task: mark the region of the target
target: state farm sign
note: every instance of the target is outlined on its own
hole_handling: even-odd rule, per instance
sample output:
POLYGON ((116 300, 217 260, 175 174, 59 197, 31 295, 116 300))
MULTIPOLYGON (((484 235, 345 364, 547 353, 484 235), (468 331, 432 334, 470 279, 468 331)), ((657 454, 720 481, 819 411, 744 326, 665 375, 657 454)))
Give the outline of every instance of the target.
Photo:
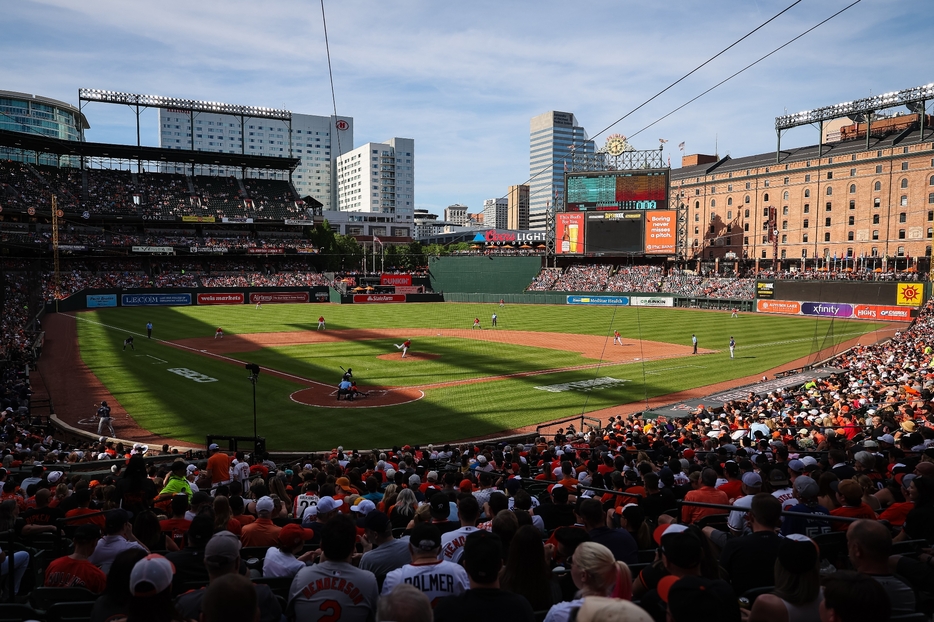
POLYGON ((306 292, 287 292, 255 293, 250 293, 249 300, 250 304, 263 303, 304 303, 309 302, 309 294, 306 292))
POLYGON ((238 304, 243 304, 245 298, 244 293, 234 292, 228 293, 199 293, 197 296, 197 304, 202 305, 215 305, 238 304))
POLYGON ((355 294, 353 297, 353 303, 404 303, 406 300, 406 295, 402 294, 355 294))
POLYGON ((391 286, 412 286, 412 278, 410 274, 381 274, 380 279, 380 285, 391 286))

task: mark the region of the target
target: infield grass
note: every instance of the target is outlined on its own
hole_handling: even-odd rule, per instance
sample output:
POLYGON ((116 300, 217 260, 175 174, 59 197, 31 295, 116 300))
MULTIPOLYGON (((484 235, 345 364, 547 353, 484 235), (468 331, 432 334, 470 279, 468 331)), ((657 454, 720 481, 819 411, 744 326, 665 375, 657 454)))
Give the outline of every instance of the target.
POLYGON ((129 308, 107 309, 76 314, 82 359, 140 425, 158 435, 202 443, 207 434, 252 435, 252 386, 241 363, 247 361, 297 377, 293 381, 262 373, 256 388, 258 431, 270 449, 295 451, 328 449, 339 444, 349 447, 382 447, 404 442, 436 442, 481 436, 763 372, 885 326, 866 322, 747 314, 733 319, 728 312, 623 307, 615 308, 564 306, 442 303, 381 305, 293 305, 129 308), (160 342, 211 336, 219 325, 227 335, 315 330, 319 314, 326 317, 329 334, 346 329, 398 329, 400 342, 407 328, 439 328, 442 336, 413 339, 413 351, 438 355, 437 359, 406 362, 376 358, 382 354, 397 352, 391 340, 381 339, 274 347, 231 355, 227 361, 160 342), (485 330, 516 330, 555 333, 555 346, 573 347, 574 335, 602 335, 610 348, 614 328, 628 341, 640 339, 689 345, 692 332, 697 335, 700 347, 721 350, 713 354, 626 364, 601 364, 576 352, 443 336, 444 328, 469 328, 474 317, 479 317, 485 330), (561 371, 468 384, 424 389, 425 398, 408 404, 376 408, 336 409, 306 406, 292 401, 289 395, 308 386, 302 378, 337 385, 342 367, 352 367, 360 385, 415 386, 544 370, 561 371), (534 387, 592 380, 602 376, 626 381, 601 390, 549 392, 534 387), (189 369, 215 381, 201 382, 168 369, 189 369), (136 351, 121 350, 126 335, 135 334, 136 351), (731 335, 737 340, 736 359, 730 359, 726 347, 731 335), (145 338, 145 322, 154 323, 153 341, 145 338), (491 313, 498 314, 498 329, 489 328, 491 313))

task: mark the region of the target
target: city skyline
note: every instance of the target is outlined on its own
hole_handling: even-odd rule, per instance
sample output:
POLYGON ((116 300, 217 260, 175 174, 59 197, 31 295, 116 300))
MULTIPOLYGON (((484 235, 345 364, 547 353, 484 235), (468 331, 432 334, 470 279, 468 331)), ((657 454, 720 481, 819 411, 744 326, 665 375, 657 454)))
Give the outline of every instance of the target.
MULTIPOLYGON (((639 135, 634 133, 759 57, 850 4, 850 0, 805 0, 715 61, 608 131, 600 131, 793 1, 682 3, 675 9, 632 2, 593 2, 569 15, 567 5, 554 2, 502 4, 484 1, 456 7, 416 0, 403 5, 325 4, 338 115, 354 117, 354 147, 396 136, 415 139, 419 152, 415 207, 441 215, 448 205, 460 203, 479 213, 486 198, 505 197, 509 186, 529 181, 529 119, 553 109, 573 112, 599 148, 609 133, 626 134, 637 149, 658 149, 660 137, 668 140, 665 153, 675 168, 680 165, 679 143, 685 142, 685 153, 754 154, 775 149, 774 116, 929 83, 934 79, 921 62, 932 27, 917 18, 927 6, 922 0, 865 0, 737 78, 639 135)), ((97 88, 290 109, 297 114, 334 115, 320 5, 286 1, 260 6, 244 2, 165 3, 150 5, 101 0, 78 4, 47 0, 6 6, 0 48, 11 61, 0 70, 0 88, 54 98, 77 105, 77 88, 97 88)), ((92 104, 83 108, 91 124, 88 140, 135 144, 135 113, 129 108, 92 104)), ((153 110, 142 113, 143 143, 158 145, 158 116, 153 110)), ((801 127, 783 137, 783 147, 816 143, 816 131, 801 127)))

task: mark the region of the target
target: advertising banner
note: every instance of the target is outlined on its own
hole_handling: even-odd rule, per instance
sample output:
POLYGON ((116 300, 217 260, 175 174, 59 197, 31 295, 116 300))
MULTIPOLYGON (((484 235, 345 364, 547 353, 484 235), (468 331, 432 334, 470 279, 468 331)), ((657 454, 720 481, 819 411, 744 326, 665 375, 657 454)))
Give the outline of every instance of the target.
POLYGON ((583 254, 584 250, 584 214, 578 213, 560 213, 556 215, 556 238, 557 242, 555 250, 556 254, 583 254))
POLYGON ((319 249, 312 247, 296 247, 297 254, 317 254, 319 249))
POLYGON ((632 306, 668 307, 674 307, 674 302, 673 297, 655 296, 656 297, 636 296, 631 296, 629 303, 632 306))
POLYGON ((284 248, 248 248, 247 251, 248 254, 261 254, 265 255, 270 254, 284 254, 284 248))
POLYGON ((174 248, 170 246, 131 246, 131 251, 137 253, 169 254, 174 253, 174 248))
POLYGON ((254 222, 253 218, 241 217, 222 217, 221 220, 222 223, 238 223, 236 224, 244 223, 248 224, 254 222))
POLYGON ((117 294, 101 294, 99 295, 86 295, 86 306, 90 308, 117 307, 117 294))
POLYGON ((326 291, 317 291, 314 293, 316 302, 329 302, 329 293, 326 291))
POLYGON ((864 319, 911 322, 911 309, 903 307, 884 306, 876 305, 856 305, 853 316, 858 319, 864 319))
POLYGON ((263 292, 261 293, 255 292, 249 294, 249 300, 250 304, 263 303, 265 304, 270 303, 304 303, 309 302, 309 296, 308 292, 263 292))
POLYGON ((919 283, 897 283, 897 299, 896 304, 900 306, 919 306, 923 301, 923 284, 919 283))
POLYGON ((801 305, 801 313, 805 315, 810 315, 828 317, 850 317, 853 312, 853 306, 849 304, 839 303, 829 303, 803 302, 801 305))
POLYGON ((676 254, 677 220, 677 212, 673 210, 656 210, 646 212, 645 229, 645 254, 676 254))
POLYGON ((402 294, 355 294, 353 297, 353 303, 404 303, 406 300, 406 295, 402 294))
POLYGON ((760 299, 772 299, 774 296, 774 282, 756 282, 756 297, 760 299))
POLYGON ((214 247, 190 247, 189 249, 191 253, 196 254, 226 254, 228 251, 228 247, 216 246, 214 247))
POLYGON ((414 294, 423 293, 423 286, 395 286, 395 293, 400 294, 414 294))
POLYGON ((410 274, 381 274, 380 279, 380 285, 391 286, 412 286, 412 278, 410 274))
POLYGON ((85 245, 60 244, 58 248, 62 251, 87 251, 87 246, 85 245))
POLYGON ((764 313, 784 314, 795 315, 800 314, 801 310, 801 303, 794 301, 785 301, 757 300, 757 311, 764 313))
POLYGON ((624 306, 629 304, 629 298, 624 296, 567 296, 567 304, 580 305, 619 305, 624 306))
POLYGON ((314 220, 303 219, 284 219, 283 224, 291 226, 314 226, 314 220))
POLYGON ((197 304, 202 305, 216 305, 239 304, 243 304, 245 299, 245 294, 238 292, 221 292, 217 293, 197 293, 197 304))
POLYGON ((181 222, 197 222, 212 223, 216 222, 216 218, 213 216, 195 216, 188 215, 184 216, 181 216, 181 222))
POLYGON ((121 306, 161 306, 192 305, 192 296, 189 292, 179 294, 121 294, 121 306))

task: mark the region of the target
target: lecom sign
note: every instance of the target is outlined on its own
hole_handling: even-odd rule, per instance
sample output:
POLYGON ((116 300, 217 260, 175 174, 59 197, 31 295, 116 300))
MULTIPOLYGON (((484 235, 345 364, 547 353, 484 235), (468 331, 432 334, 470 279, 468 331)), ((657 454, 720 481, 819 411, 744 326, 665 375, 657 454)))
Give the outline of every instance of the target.
POLYGON ((406 295, 402 294, 355 294, 353 297, 353 303, 404 303, 406 300, 406 295))
POLYGON ((249 300, 251 304, 262 303, 305 303, 309 302, 309 296, 308 292, 271 292, 267 293, 250 293, 249 300))

